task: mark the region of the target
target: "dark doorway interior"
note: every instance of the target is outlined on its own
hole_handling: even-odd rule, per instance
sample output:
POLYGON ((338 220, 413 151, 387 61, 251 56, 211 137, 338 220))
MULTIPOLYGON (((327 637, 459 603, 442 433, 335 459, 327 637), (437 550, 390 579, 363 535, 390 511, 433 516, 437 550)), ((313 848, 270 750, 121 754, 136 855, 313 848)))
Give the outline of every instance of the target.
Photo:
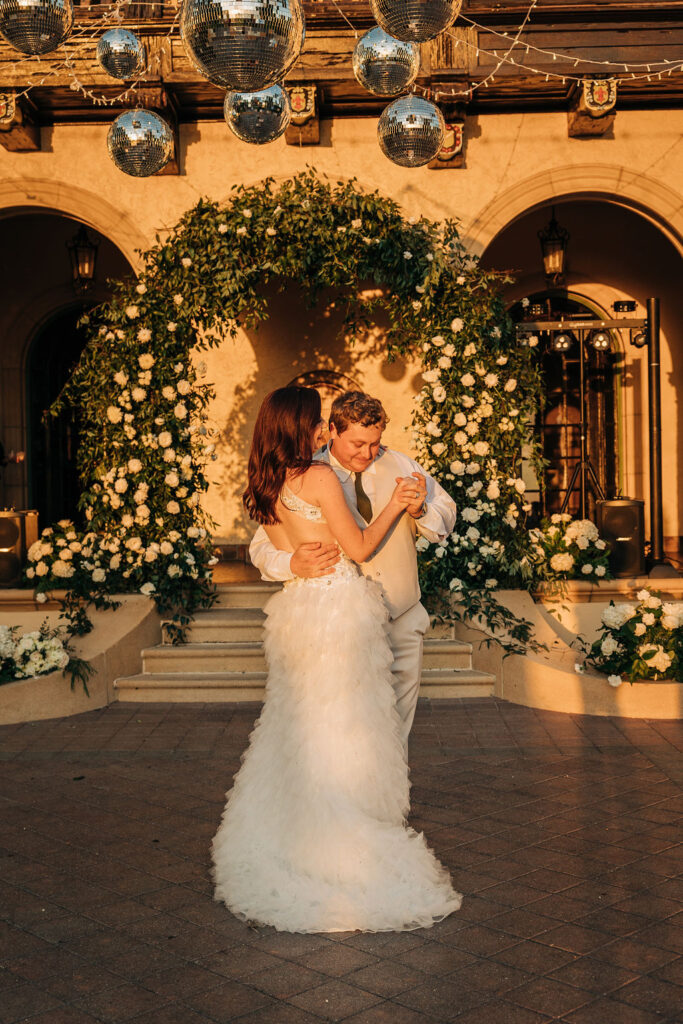
MULTIPOLYGON (((545 401, 537 416, 536 428, 541 437, 543 458, 547 461, 544 484, 541 490, 541 514, 547 515, 560 511, 575 467, 580 457, 580 348, 576 339, 568 351, 553 351, 548 334, 540 333, 538 351, 544 378, 545 401)), ((584 354, 587 454, 606 497, 615 497, 618 483, 618 446, 614 370, 620 354, 614 343, 609 351, 599 351, 586 343, 584 354)), ((570 324, 571 320, 596 320, 596 312, 561 291, 530 294, 528 307, 517 302, 510 312, 515 320, 565 319, 570 324)), ((578 485, 568 498, 567 511, 576 516, 581 513, 578 485)), ((596 494, 590 485, 588 491, 588 515, 594 519, 596 494)))
POLYGON ((56 399, 78 361, 86 341, 85 329, 76 325, 87 306, 80 305, 61 312, 52 318, 35 337, 28 355, 26 372, 29 443, 28 448, 29 505, 38 510, 41 528, 62 518, 68 518, 82 526, 77 506, 80 491, 77 469, 79 430, 77 410, 69 409, 55 418, 44 414, 56 399))

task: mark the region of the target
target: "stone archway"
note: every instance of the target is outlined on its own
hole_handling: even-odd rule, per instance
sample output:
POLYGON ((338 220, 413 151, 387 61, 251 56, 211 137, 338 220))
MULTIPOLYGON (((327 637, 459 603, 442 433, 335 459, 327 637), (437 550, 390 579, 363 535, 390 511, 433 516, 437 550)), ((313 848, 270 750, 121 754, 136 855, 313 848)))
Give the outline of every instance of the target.
POLYGON ((0 183, 0 219, 22 212, 40 210, 70 218, 84 224, 110 240, 123 255, 132 268, 137 271, 141 261, 135 249, 147 249, 149 242, 132 218, 97 193, 60 181, 38 178, 8 179, 0 183))
POLYGON ((463 229, 463 240, 476 254, 482 254, 496 237, 519 218, 540 207, 574 198, 593 198, 628 208, 651 222, 683 253, 683 197, 663 183, 618 165, 578 164, 570 166, 554 168, 526 178, 500 193, 463 229))

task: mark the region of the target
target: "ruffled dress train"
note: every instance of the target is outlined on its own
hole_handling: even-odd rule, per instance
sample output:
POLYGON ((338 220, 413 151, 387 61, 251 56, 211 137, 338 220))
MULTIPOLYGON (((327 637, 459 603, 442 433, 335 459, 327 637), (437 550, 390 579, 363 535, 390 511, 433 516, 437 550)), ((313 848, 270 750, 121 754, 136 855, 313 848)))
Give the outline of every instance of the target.
POLYGON ((398 931, 430 926, 459 908, 463 897, 453 889, 447 870, 438 862, 422 835, 404 823, 409 809, 409 782, 391 676, 392 653, 384 630, 388 615, 377 585, 360 574, 355 564, 343 557, 332 576, 312 580, 296 579, 272 596, 266 605, 265 648, 269 670, 264 705, 249 742, 211 846, 214 899, 223 902, 239 918, 290 932, 398 931))

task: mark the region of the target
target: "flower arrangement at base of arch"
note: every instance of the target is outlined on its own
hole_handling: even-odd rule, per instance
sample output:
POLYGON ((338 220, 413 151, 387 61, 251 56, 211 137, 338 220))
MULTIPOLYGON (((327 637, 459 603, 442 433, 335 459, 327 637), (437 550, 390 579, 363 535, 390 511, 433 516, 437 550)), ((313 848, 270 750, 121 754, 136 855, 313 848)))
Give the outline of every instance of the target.
MULTIPOLYGON (((299 282, 312 305, 323 288, 336 290, 348 344, 373 326, 381 310, 389 356, 420 354, 426 383, 418 398, 415 419, 419 456, 456 500, 459 510, 458 528, 446 545, 422 552, 422 581, 427 598, 438 604, 455 592, 465 612, 500 622, 501 611, 491 594, 496 588, 531 584, 533 544, 524 525, 527 509, 521 472, 522 449, 538 457, 529 426, 540 397, 540 376, 528 347, 518 346, 501 294, 506 276, 483 268, 461 243, 455 223, 405 217, 393 200, 360 190, 355 181, 330 184, 310 170, 283 182, 235 187, 227 204, 200 200, 165 238, 143 255, 139 278, 116 283, 112 299, 84 318, 90 336, 79 363, 52 411, 74 404, 80 411, 79 467, 84 531, 67 522, 46 530, 32 549, 26 579, 40 592, 66 589, 65 612, 74 632, 88 630, 87 604, 114 605, 117 592, 147 593, 173 622, 168 635, 178 641, 196 608, 209 606, 216 596, 211 581, 211 519, 201 507, 214 447, 206 425, 206 409, 215 392, 204 380, 200 351, 236 335, 238 326, 253 328, 268 316, 265 288, 299 282)), ((529 639, 529 626, 508 615, 507 625, 521 643, 529 639)))
MULTIPOLYGON (((666 679, 683 682, 683 602, 663 602, 659 592, 644 589, 637 592, 638 603, 610 604, 602 614, 601 636, 587 649, 585 663, 606 674, 610 685, 617 688, 625 679, 630 682, 666 679)), ((579 673, 584 672, 584 666, 578 662, 576 668, 579 673)))

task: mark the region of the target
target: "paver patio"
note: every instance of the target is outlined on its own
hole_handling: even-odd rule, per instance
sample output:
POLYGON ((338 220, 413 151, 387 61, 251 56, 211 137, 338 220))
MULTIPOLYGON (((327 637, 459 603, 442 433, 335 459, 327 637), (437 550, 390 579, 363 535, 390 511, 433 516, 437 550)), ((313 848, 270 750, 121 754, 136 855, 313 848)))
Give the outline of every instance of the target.
POLYGON ((465 897, 461 910, 432 929, 399 934, 290 935, 241 923, 212 898, 208 853, 230 783, 258 710, 258 705, 118 704, 71 718, 0 727, 0 1024, 88 1024, 134 1020, 138 1024, 198 1024, 239 1020, 245 1024, 306 1024, 341 1020, 354 1024, 546 1024, 672 1024, 683 1019, 681 980, 683 944, 683 893, 680 822, 683 730, 680 723, 571 716, 522 708, 491 698, 420 703, 411 741, 413 825, 423 829, 465 897))

